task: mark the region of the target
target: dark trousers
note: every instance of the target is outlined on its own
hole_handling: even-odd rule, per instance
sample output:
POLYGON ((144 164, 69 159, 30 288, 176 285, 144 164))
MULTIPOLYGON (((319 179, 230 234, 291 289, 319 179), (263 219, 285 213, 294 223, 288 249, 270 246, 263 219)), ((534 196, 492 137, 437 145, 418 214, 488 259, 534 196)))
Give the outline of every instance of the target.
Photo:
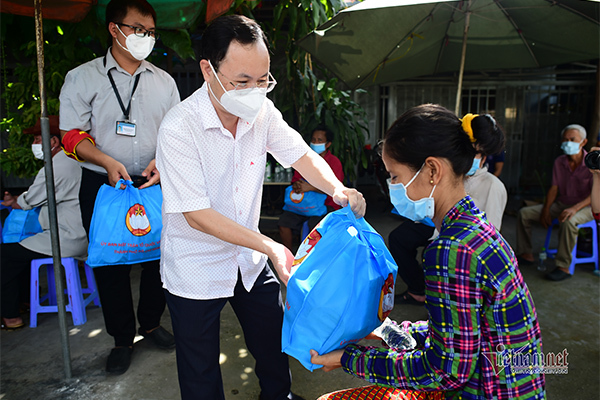
POLYGON ((427 246, 429 242, 428 240, 434 232, 434 228, 420 223, 416 223, 410 220, 406 220, 390 233, 388 240, 390 253, 391 253, 398 266, 398 274, 403 281, 407 284, 409 292, 416 295, 425 295, 425 282, 423 269, 416 259, 417 251, 418 247, 427 246))
POLYGON ((16 318, 20 316, 19 309, 19 303, 23 300, 29 301, 28 295, 29 291, 29 279, 30 264, 33 259, 46 258, 50 256, 29 250, 18 243, 2 243, 0 250, 1 273, 0 277, 1 283, 1 315, 5 318, 16 318))
POLYGON ((220 313, 228 300, 231 305, 243 329, 246 345, 256 361, 255 370, 261 389, 261 400, 280 400, 287 399, 290 392, 291 378, 287 355, 281 352, 281 331, 283 320, 283 307, 279 284, 269 268, 265 268, 258 278, 251 291, 247 292, 239 276, 233 297, 205 300, 194 300, 176 296, 165 290, 167 301, 169 307, 176 344, 176 355, 181 396, 183 400, 195 399, 224 400, 222 377, 219 364, 220 346, 220 313))
MULTIPOLYGON (((118 265, 116 266, 106 266, 94 268, 95 277, 100 297, 107 333, 115 338, 115 346, 132 346, 136 331, 136 325, 130 278, 131 265, 118 265)), ((142 270, 140 285, 140 297, 137 312, 138 321, 143 329, 148 330, 158 327, 166 305, 160 274, 160 261, 141 262, 142 270)), ((79 196, 83 224, 89 236, 90 225, 97 193, 102 184, 108 184, 108 177, 88 170, 84 168, 79 196)))

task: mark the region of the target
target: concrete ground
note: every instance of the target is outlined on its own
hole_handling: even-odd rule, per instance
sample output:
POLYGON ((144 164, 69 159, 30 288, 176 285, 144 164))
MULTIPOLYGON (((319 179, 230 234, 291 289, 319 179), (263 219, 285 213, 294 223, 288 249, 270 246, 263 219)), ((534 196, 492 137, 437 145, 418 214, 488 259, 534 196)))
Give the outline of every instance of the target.
MULTIPOLYGON (((87 310, 88 323, 74 327, 69 313, 67 317, 73 378, 69 380, 64 379, 64 370, 57 314, 42 314, 38 319, 38 328, 26 328, 12 332, 2 331, 0 335, 0 400, 99 399, 179 399, 175 352, 157 349, 141 337, 137 337, 131 367, 125 374, 118 376, 109 375, 104 372, 105 361, 113 342, 105 331, 101 309, 90 305, 87 310)), ((558 353, 566 350, 568 354, 568 373, 563 375, 547 375, 547 399, 599 399, 600 388, 600 278, 592 274, 592 264, 577 266, 573 278, 558 283, 544 280, 543 275, 533 267, 525 267, 521 269, 535 302, 542 331, 544 351, 558 353)), ((221 366, 227 400, 257 399, 259 394, 258 382, 253 372, 254 362, 245 345, 240 327, 231 309, 228 305, 221 315, 221 366)), ((365 385, 363 381, 351 377, 340 370, 328 373, 307 371, 295 360, 290 358, 293 380, 292 390, 308 400, 338 389, 365 385)), ((368 202, 367 220, 386 238, 401 220, 389 213, 391 206, 372 186, 363 189, 368 202)), ((390 317, 396 320, 419 320, 428 318, 425 307, 407 305, 395 307, 390 317)), ((502 232, 511 245, 515 244, 515 216, 505 215, 502 232)), ((260 226, 263 232, 276 237, 277 229, 275 221, 263 221, 260 226)), ((540 227, 534 230, 534 246, 540 249, 546 232, 540 227)), ((170 330, 170 317, 167 309, 161 323, 170 330)), ((135 290, 139 281, 139 268, 134 268, 133 279, 135 290)), ((405 288, 399 281, 397 290, 402 292, 405 288)))

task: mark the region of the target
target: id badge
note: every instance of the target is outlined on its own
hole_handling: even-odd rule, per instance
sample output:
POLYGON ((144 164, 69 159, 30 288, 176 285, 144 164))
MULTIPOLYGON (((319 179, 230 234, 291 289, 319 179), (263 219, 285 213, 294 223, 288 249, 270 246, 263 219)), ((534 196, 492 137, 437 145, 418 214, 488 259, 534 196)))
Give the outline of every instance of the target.
POLYGON ((136 125, 133 123, 126 121, 117 121, 116 124, 116 133, 117 135, 128 136, 132 137, 136 136, 136 125))

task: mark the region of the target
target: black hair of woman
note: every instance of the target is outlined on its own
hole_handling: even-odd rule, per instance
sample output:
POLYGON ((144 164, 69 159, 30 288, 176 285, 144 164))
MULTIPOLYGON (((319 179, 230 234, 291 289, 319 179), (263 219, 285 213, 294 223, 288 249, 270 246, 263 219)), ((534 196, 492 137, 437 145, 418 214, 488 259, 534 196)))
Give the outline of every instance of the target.
POLYGON ((400 116, 387 131, 384 138, 384 143, 386 154, 397 162, 408 165, 415 171, 419 170, 428 157, 439 157, 447 159, 450 163, 454 172, 458 176, 464 176, 472 166, 474 156, 479 153, 485 155, 500 152, 504 147, 504 134, 491 116, 487 115, 477 116, 471 120, 474 141, 473 143, 463 127, 462 121, 451 111, 437 104, 423 104, 410 109, 400 116))

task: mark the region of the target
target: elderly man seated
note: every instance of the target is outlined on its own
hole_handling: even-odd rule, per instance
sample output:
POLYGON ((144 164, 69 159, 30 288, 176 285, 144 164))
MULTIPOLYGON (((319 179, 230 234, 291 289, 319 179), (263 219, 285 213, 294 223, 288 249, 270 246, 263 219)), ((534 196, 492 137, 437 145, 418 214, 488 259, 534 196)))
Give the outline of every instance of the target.
POLYGON ((517 252, 520 264, 532 264, 534 260, 532 252, 531 235, 531 223, 538 220, 545 228, 549 227, 553 219, 558 218, 559 222, 559 242, 555 260, 557 268, 547 275, 548 280, 560 281, 570 277, 569 269, 571 262, 571 253, 576 243, 578 231, 577 226, 593 219, 590 205, 591 199, 592 175, 584 162, 584 158, 587 153, 583 148, 587 142, 585 128, 579 125, 573 124, 565 127, 562 131, 562 143, 561 148, 565 154, 558 157, 553 164, 552 183, 543 205, 538 205, 522 208, 519 212, 517 224, 517 252))

